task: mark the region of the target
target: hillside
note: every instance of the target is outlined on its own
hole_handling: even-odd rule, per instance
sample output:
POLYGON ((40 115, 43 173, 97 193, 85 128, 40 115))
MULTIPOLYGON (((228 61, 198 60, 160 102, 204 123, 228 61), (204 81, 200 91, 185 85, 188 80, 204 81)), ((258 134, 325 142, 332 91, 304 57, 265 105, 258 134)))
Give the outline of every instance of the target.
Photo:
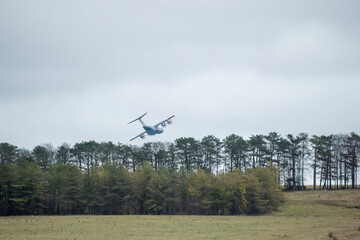
POLYGON ((286 192, 285 194, 287 202, 281 206, 280 211, 274 214, 274 216, 287 218, 288 224, 288 229, 284 229, 284 232, 297 232, 292 236, 302 236, 297 239, 351 239, 356 236, 360 236, 360 192, 359 188, 354 190, 313 191, 293 192, 286 192))

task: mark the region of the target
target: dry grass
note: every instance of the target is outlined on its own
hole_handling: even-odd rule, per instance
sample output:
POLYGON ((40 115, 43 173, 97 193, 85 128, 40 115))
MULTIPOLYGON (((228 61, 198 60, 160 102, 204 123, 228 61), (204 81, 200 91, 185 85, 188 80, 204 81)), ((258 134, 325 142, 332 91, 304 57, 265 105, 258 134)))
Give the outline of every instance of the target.
POLYGON ((340 190, 338 191, 315 191, 293 192, 284 193, 288 201, 280 207, 280 211, 269 215, 261 216, 89 216, 85 215, 71 216, 40 216, 0 217, 0 239, 136 239, 244 239, 248 240, 255 239, 317 239, 321 240, 328 239, 350 239, 356 236, 360 236, 360 190, 340 190))

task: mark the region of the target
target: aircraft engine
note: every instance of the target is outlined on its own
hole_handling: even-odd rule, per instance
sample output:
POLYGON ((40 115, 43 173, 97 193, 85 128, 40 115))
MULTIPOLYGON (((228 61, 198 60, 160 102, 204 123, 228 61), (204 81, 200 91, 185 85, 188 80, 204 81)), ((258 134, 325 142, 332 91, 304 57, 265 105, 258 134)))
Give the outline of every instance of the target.
POLYGON ((145 136, 147 135, 143 134, 139 136, 141 137, 139 138, 145 139, 147 137, 145 136))

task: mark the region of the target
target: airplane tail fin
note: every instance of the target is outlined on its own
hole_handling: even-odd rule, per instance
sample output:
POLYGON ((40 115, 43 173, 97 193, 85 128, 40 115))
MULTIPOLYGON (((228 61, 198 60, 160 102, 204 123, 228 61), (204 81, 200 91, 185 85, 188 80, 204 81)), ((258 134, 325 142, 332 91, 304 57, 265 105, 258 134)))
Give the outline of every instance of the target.
POLYGON ((144 124, 141 118, 145 116, 147 113, 146 113, 141 116, 129 122, 128 124, 132 123, 138 120, 140 121, 143 126, 144 124))

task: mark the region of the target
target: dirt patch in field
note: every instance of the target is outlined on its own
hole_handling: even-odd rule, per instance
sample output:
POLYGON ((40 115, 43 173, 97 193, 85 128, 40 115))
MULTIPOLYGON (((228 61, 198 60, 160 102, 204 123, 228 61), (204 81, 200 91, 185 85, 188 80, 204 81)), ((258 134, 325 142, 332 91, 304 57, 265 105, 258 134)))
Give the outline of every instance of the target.
POLYGON ((360 203, 354 202, 349 202, 338 200, 318 200, 313 202, 317 204, 322 204, 328 206, 341 207, 353 209, 357 209, 360 210, 360 203))

